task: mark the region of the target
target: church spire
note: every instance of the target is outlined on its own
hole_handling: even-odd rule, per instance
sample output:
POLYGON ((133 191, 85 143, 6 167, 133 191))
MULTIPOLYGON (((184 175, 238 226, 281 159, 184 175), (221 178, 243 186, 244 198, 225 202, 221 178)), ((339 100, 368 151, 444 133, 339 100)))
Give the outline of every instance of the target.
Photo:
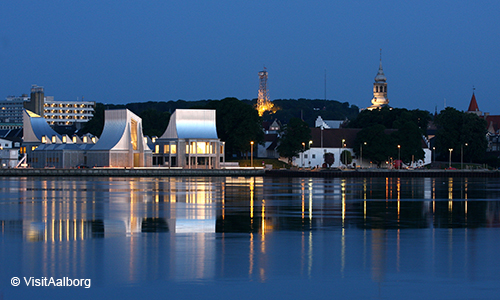
POLYGON ((378 72, 375 78, 375 81, 373 85, 373 93, 372 106, 368 107, 369 110, 378 109, 388 105, 389 101, 387 97, 387 86, 385 74, 384 75, 382 64, 382 49, 380 49, 380 59, 378 72))
POLYGON ((375 78, 375 81, 378 82, 385 82, 386 80, 386 78, 383 71, 382 62, 382 49, 380 49, 380 56, 379 69, 377 74, 375 78))
POLYGON ((479 110, 475 95, 475 89, 473 86, 473 92, 469 106, 467 112, 472 113, 474 113, 478 115, 481 115, 481 112, 479 110))

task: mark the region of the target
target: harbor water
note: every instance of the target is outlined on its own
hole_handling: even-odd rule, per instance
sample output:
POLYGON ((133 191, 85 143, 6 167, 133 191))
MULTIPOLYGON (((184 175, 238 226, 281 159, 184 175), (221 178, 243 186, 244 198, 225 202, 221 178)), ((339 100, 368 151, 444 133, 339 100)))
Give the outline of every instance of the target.
POLYGON ((340 178, 222 177, 5 177, 0 179, 0 299, 135 299, 139 298, 202 299, 494 299, 500 295, 500 178, 340 178))

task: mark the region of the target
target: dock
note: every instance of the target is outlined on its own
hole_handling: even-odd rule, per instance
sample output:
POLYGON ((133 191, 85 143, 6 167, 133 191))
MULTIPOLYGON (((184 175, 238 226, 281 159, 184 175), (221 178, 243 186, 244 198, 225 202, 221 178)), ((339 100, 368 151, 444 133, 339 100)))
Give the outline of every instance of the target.
POLYGON ((238 176, 249 177, 255 176, 278 177, 308 177, 331 178, 382 177, 452 177, 456 178, 485 177, 500 177, 500 170, 406 170, 372 169, 344 170, 266 170, 262 168, 240 168, 218 169, 196 169, 166 168, 100 168, 78 169, 65 169, 45 168, 41 169, 31 168, 11 168, 9 169, 0 169, 0 176, 7 177, 50 176, 92 176, 115 177, 176 177, 180 176, 205 177, 221 176, 226 177, 238 176))

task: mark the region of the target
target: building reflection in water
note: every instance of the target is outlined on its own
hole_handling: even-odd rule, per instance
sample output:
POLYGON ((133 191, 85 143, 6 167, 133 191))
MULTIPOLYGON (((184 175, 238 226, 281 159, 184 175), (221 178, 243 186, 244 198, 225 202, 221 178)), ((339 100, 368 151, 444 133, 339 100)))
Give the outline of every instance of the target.
POLYGON ((76 275, 86 272, 105 277, 107 270, 116 270, 118 280, 133 282, 149 279, 191 280, 240 277, 263 282, 269 280, 278 264, 290 272, 313 279, 319 270, 331 270, 341 278, 346 278, 355 270, 366 271, 373 282, 384 282, 387 272, 403 272, 410 266, 417 269, 430 266, 412 265, 408 256, 416 256, 437 269, 472 274, 475 233, 472 228, 499 227, 500 204, 493 200, 499 193, 485 193, 491 184, 485 179, 415 178, 327 178, 323 179, 301 178, 228 177, 224 178, 161 178, 57 179, 4 181, 2 190, 10 192, 5 201, 10 201, 0 213, 0 224, 2 235, 21 236, 24 241, 20 254, 25 259, 21 270, 27 274, 52 274, 76 275))

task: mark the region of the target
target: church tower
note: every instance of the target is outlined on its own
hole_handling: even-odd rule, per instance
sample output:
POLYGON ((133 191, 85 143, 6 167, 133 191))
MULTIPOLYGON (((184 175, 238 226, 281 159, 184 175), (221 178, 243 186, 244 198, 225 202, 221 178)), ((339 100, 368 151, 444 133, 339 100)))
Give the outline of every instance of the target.
POLYGON ((373 85, 373 93, 372 106, 368 107, 367 110, 379 109, 389 104, 389 100, 387 97, 387 85, 386 78, 384 74, 382 66, 381 55, 380 56, 380 60, 379 69, 377 74, 375 78, 375 81, 373 85))

